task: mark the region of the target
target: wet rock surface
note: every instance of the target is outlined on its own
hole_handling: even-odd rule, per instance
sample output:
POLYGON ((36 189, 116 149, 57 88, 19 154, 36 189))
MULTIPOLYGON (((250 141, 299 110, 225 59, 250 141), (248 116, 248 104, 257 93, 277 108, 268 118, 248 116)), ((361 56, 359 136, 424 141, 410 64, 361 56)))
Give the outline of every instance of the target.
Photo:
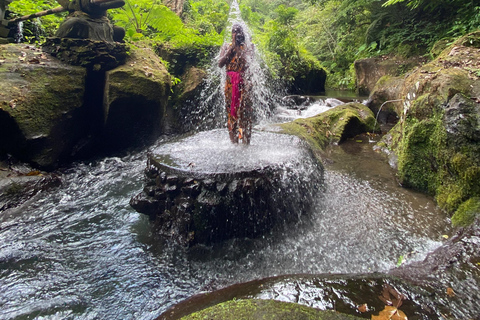
POLYGON ((480 299, 479 287, 480 279, 480 221, 478 217, 473 224, 466 228, 462 228, 442 246, 430 254, 422 261, 409 264, 393 270, 390 273, 422 288, 425 299, 429 301, 430 306, 437 310, 437 316, 443 315, 448 318, 463 319, 480 319, 480 308, 477 303, 480 299))
POLYGON ((44 53, 40 49, 33 46, 17 45, 2 45, 0 49, 0 120, 0 154, 12 154, 23 161, 27 161, 41 168, 53 168, 60 160, 69 156, 74 145, 85 135, 88 119, 83 107, 85 91, 86 73, 84 68, 69 65, 44 53))
POLYGON ((31 167, 24 165, 9 165, 4 161, 0 161, 0 213, 3 215, 8 214, 9 210, 16 208, 20 206, 31 199, 39 193, 59 187, 62 183, 62 180, 60 176, 56 174, 50 174, 32 169, 31 167))
POLYGON ((396 268, 386 273, 350 274, 288 275, 257 280, 233 285, 219 290, 194 296, 179 303, 161 314, 157 319, 173 320, 222 303, 239 299, 262 299, 296 303, 321 310, 334 310, 341 314, 358 316, 364 318, 391 319, 384 316, 389 312, 396 312, 400 319, 478 319, 480 315, 478 285, 480 277, 480 218, 472 226, 459 230, 457 234, 423 260, 396 268))
POLYGON ((111 42, 99 40, 83 39, 74 39, 57 37, 53 37, 47 39, 43 45, 43 50, 62 61, 75 66, 81 66, 96 71, 105 71, 110 70, 125 63, 127 56, 127 48, 125 44, 121 43, 111 42))
POLYGON ((133 198, 130 203, 138 211, 148 215, 153 220, 160 235, 174 239, 182 244, 211 243, 235 237, 256 237, 268 232, 277 226, 296 221, 308 213, 314 201, 314 196, 320 189, 322 184, 323 168, 307 147, 297 137, 267 133, 255 133, 251 146, 232 145, 228 139, 226 130, 214 130, 195 135, 175 143, 166 144, 154 149, 149 157, 149 162, 145 172, 146 182, 143 192, 133 198))

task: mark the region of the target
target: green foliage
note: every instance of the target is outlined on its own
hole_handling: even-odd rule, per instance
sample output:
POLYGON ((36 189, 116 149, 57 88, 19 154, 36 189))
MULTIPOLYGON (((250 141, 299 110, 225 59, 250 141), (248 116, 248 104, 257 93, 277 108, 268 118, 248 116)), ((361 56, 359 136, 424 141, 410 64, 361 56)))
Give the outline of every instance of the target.
POLYGON ((223 40, 221 30, 225 24, 228 16, 228 6, 225 1, 202 0, 188 2, 184 17, 185 23, 173 12, 158 0, 126 0, 126 5, 121 8, 109 11, 112 22, 126 29, 126 41, 133 43, 147 40, 151 42, 152 46, 165 45, 172 49, 179 49, 187 56, 200 63, 210 56, 212 47, 219 47, 223 40))
POLYGON ((288 26, 291 25, 294 20, 297 13, 298 13, 298 9, 291 7, 286 7, 286 6, 282 4, 277 7, 275 11, 276 12, 278 16, 277 20, 279 24, 288 26))
MULTIPOLYGON (((32 28, 24 28, 25 37, 28 42, 41 41, 46 37, 53 36, 58 28, 59 25, 63 20, 67 13, 66 12, 57 14, 47 15, 36 19, 38 26, 31 26, 34 27, 39 27, 41 32, 40 33, 41 39, 35 39, 35 35, 31 29, 32 28)), ((60 5, 54 0, 25 1, 17 1, 10 2, 8 9, 12 12, 9 18, 12 19, 16 17, 24 16, 58 7, 60 5)), ((25 22, 27 26, 32 24, 32 22, 25 22)))
POLYGON ((182 32, 184 27, 183 23, 178 16, 165 6, 161 4, 161 0, 138 0, 136 1, 126 0, 126 6, 115 10, 111 10, 110 15, 113 22, 126 29, 126 36, 129 41, 138 41, 145 37, 154 38, 159 38, 167 41, 174 37, 178 32, 182 32))
POLYGON ((226 24, 228 18, 229 8, 228 3, 224 1, 204 0, 199 1, 191 1, 189 9, 184 15, 184 18, 188 26, 198 30, 200 34, 207 34, 214 31, 219 34, 221 34, 226 24))
POLYGON ((245 0, 241 3, 240 8, 242 17, 253 31, 254 42, 260 49, 263 54, 265 61, 274 77, 281 79, 291 84, 296 78, 306 74, 313 69, 322 69, 317 59, 300 41, 296 27, 298 25, 297 16, 301 8, 305 9, 306 5, 300 2, 274 1, 245 0), (296 7, 291 6, 294 3, 296 7))

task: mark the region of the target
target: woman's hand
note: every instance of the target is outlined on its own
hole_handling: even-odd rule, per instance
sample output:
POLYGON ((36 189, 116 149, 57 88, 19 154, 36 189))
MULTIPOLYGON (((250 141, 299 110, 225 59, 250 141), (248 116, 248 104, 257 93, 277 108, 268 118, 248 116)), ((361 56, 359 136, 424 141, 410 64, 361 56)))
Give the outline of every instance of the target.
POLYGON ((221 51, 219 60, 218 64, 220 68, 221 68, 228 63, 227 62, 231 60, 235 54, 235 49, 234 45, 226 45, 228 46, 224 46, 221 51))

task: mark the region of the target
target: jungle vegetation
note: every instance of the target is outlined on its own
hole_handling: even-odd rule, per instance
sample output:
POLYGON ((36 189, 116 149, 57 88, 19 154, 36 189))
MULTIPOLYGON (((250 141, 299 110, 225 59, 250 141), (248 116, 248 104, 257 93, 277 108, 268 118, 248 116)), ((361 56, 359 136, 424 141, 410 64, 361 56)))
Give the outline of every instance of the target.
MULTIPOLYGON (((353 62, 357 59, 376 56, 395 55, 406 58, 416 56, 431 58, 439 44, 447 44, 457 38, 480 27, 480 6, 476 0, 271 0, 239 0, 242 16, 254 33, 253 40, 260 49, 274 76, 288 81, 300 66, 318 64, 328 71, 327 87, 354 89, 353 62)), ((179 17, 158 0, 127 0, 123 8, 109 11, 110 19, 127 30, 126 41, 134 45, 140 41, 149 43, 153 46, 162 43, 178 48, 189 48, 202 55, 221 45, 224 39, 224 30, 229 10, 229 2, 224 0, 185 0, 183 14, 179 17)), ((46 16, 29 23, 37 29, 36 33, 26 23, 24 42, 41 42, 47 36, 52 36, 65 14, 46 16)), ((55 0, 25 1, 16 0, 10 4, 11 16, 28 14, 59 6, 55 0)))

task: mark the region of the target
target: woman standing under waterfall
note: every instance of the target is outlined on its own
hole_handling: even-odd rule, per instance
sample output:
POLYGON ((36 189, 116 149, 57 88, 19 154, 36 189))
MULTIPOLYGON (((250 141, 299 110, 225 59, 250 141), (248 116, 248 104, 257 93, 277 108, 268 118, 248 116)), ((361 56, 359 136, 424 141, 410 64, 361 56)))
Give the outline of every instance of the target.
POLYGON ((228 119, 228 125, 229 135, 232 143, 238 143, 240 139, 245 145, 250 143, 252 127, 252 107, 249 93, 251 85, 246 76, 246 72, 248 67, 247 56, 253 53, 252 48, 249 48, 245 42, 245 35, 242 26, 238 24, 234 24, 232 28, 232 43, 223 46, 220 55, 218 64, 220 68, 226 66, 227 77, 225 87, 225 99, 227 104, 226 108, 228 119))

